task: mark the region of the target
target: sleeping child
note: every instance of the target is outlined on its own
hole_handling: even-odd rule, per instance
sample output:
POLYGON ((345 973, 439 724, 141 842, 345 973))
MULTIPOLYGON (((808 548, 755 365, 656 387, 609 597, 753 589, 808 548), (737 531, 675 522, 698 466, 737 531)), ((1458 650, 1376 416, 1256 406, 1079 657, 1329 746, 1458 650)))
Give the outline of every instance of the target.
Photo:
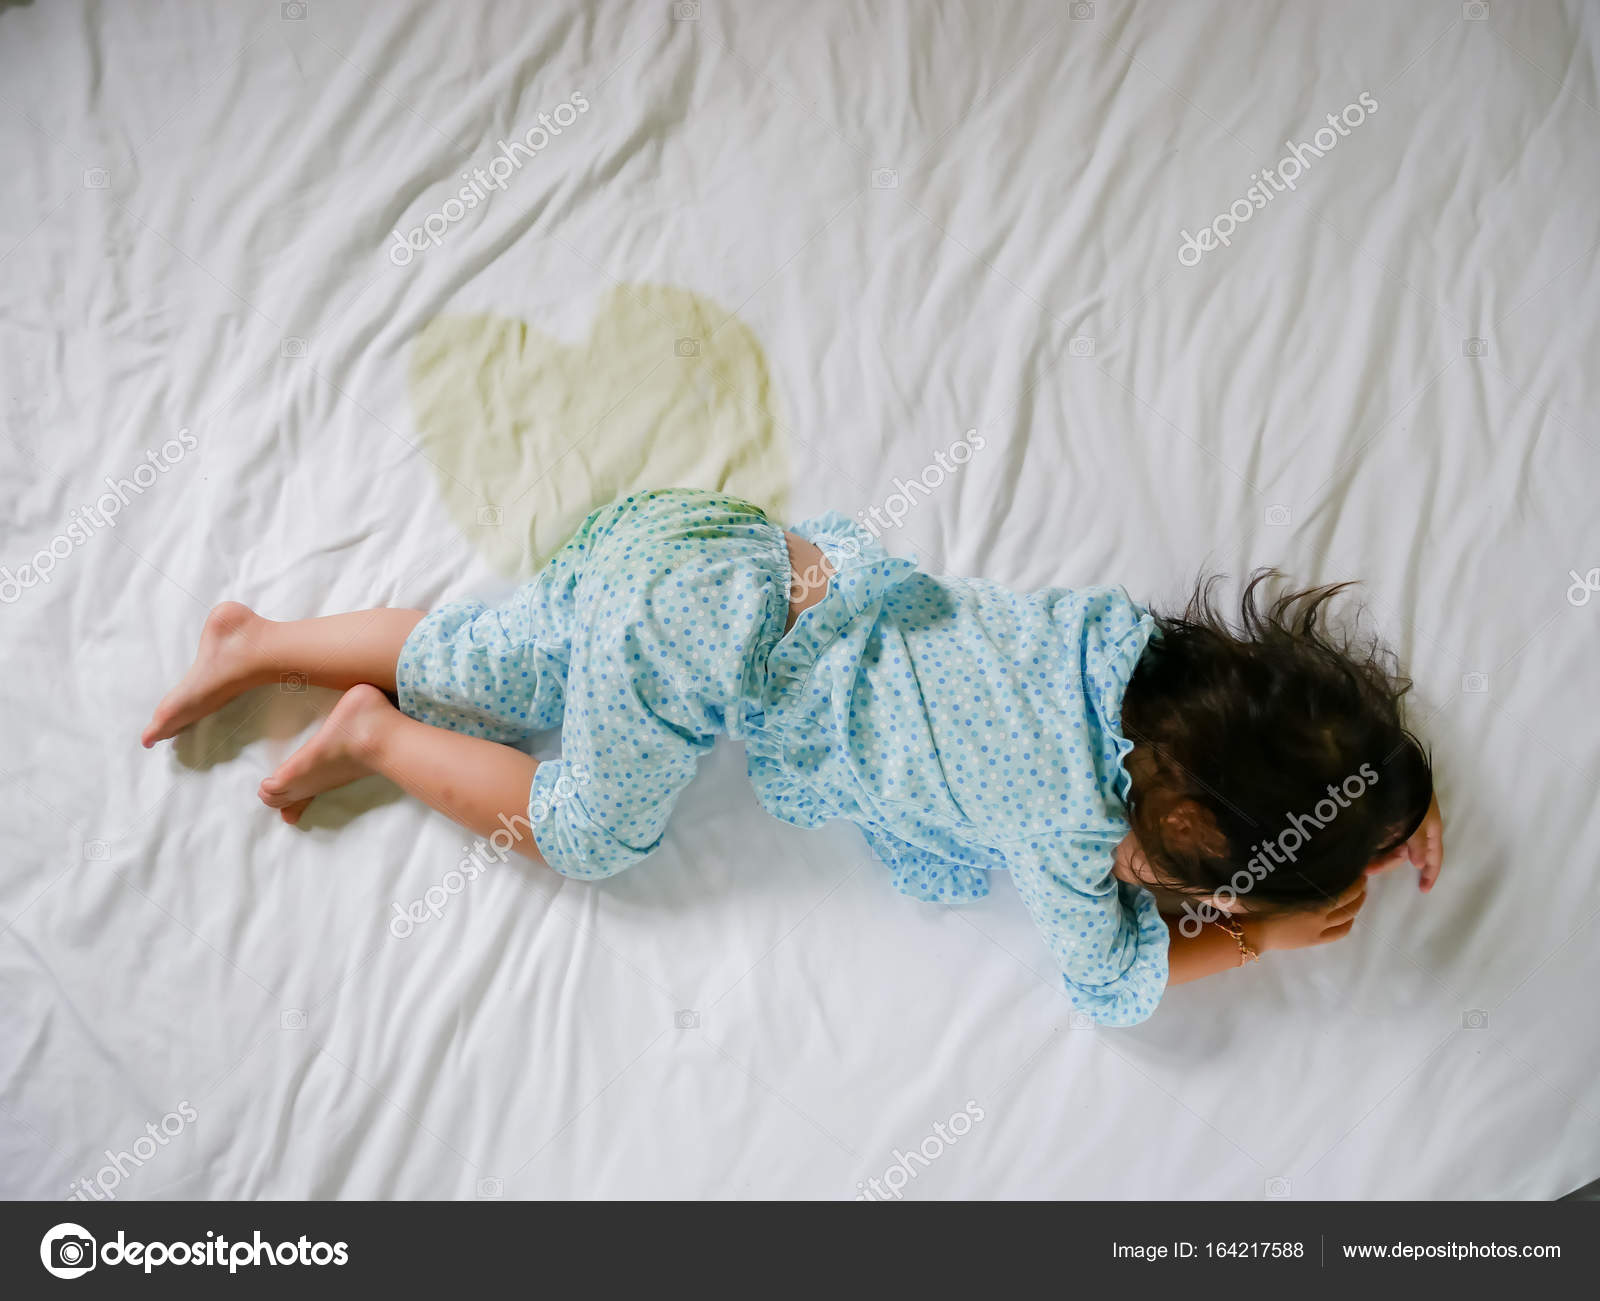
POLYGON ((1150 613, 1114 586, 1016 593, 991 582, 926 574, 836 512, 784 529, 746 501, 704 490, 640 491, 595 511, 538 575, 497 608, 462 600, 431 611, 380 609, 279 623, 230 601, 211 611, 192 667, 158 706, 141 740, 152 747, 248 689, 292 674, 344 693, 317 733, 260 785, 260 798, 293 824, 316 795, 375 772, 479 836, 509 837, 520 852, 568 877, 596 881, 635 866, 662 842, 674 803, 718 735, 742 738, 756 795, 776 818, 806 828, 840 817, 856 824, 897 889, 920 900, 957 905, 987 895, 989 873, 1005 870, 1055 959, 1074 1007, 1103 1025, 1130 1026, 1152 1014, 1166 987, 1348 934, 1363 903, 1367 875, 1409 861, 1429 891, 1442 868, 1442 824, 1427 753, 1402 720, 1401 699, 1409 688, 1386 649, 1335 633, 1326 610, 1343 585, 1265 597, 1266 572, 1248 583, 1237 620, 1222 616, 1205 581, 1182 614, 1150 613), (539 762, 525 751, 534 732, 560 728, 561 758, 539 762))

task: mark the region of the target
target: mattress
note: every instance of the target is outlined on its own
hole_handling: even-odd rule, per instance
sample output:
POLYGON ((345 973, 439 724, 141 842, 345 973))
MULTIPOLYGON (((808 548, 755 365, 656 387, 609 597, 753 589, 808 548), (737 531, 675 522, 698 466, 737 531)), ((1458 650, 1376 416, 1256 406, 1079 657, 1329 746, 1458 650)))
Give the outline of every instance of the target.
POLYGON ((61 3, 0 11, 0 154, 12 199, 0 209, 0 629, 5 669, 0 867, 0 1195, 24 1198, 1555 1198, 1600 1173, 1600 811, 1600 533, 1595 524, 1600 273, 1600 11, 1585 3, 832 3, 61 3), (1393 643, 1416 682, 1411 715, 1433 749, 1447 821, 1447 869, 1428 898, 1401 872, 1384 875, 1350 939, 1171 990, 1153 1019, 1126 1031, 1081 1025, 1007 879, 975 906, 934 907, 897 896, 851 826, 797 831, 759 810, 732 742, 709 755, 655 858, 595 885, 475 854, 461 831, 374 778, 319 800, 297 830, 257 803, 254 788, 332 700, 292 678, 252 693, 152 754, 136 740, 154 702, 187 663, 207 607, 232 597, 276 619, 505 593, 589 510, 630 485, 726 487, 791 520, 829 507, 879 521, 887 547, 932 569, 1029 587, 1121 583, 1139 600, 1171 607, 1199 574, 1276 566, 1303 583, 1359 578, 1368 628, 1393 643))

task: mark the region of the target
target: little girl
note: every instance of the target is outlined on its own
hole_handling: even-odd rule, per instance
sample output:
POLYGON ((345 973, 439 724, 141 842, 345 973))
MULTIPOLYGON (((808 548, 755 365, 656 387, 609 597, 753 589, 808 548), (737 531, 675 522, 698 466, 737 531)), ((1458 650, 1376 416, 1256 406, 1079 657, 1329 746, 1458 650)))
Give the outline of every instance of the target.
POLYGON ((274 623, 233 602, 211 612, 193 666, 158 706, 141 740, 149 748, 248 689, 292 675, 345 692, 318 732, 260 785, 260 798, 293 824, 315 795, 376 772, 480 836, 511 836, 520 852, 571 878, 598 880, 633 866, 659 845, 675 801, 718 734, 743 738, 756 794, 775 817, 808 828, 838 817, 857 823, 897 889, 928 902, 959 903, 986 895, 988 873, 1005 869, 1053 953, 1075 1007, 1102 1024, 1129 1025, 1149 1016, 1167 985, 1347 934, 1364 899, 1366 874, 1410 859, 1430 890, 1442 865, 1442 828, 1426 754, 1399 718, 1404 682, 1378 645, 1355 649, 1327 634, 1320 613, 1337 586, 1289 595, 1261 610, 1250 583, 1237 630, 1216 613, 1205 584, 1182 617, 1151 616, 1114 586, 1017 594, 985 581, 934 577, 887 553, 852 521, 832 512, 785 531, 749 503, 712 492, 676 489, 640 492, 593 512, 539 575, 497 609, 463 600, 429 612, 385 609, 274 623), (562 758, 540 763, 521 749, 536 731, 560 727, 562 758))

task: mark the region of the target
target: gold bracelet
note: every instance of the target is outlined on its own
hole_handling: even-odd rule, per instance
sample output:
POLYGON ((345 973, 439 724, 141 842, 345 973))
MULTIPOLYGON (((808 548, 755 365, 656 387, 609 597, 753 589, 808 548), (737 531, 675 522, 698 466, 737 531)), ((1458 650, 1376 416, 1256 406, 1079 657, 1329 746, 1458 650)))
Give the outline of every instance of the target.
POLYGON ((1240 954, 1239 966, 1243 966, 1260 960, 1260 954, 1250 946, 1245 937, 1242 924, 1232 917, 1226 917, 1214 923, 1234 938, 1240 954))

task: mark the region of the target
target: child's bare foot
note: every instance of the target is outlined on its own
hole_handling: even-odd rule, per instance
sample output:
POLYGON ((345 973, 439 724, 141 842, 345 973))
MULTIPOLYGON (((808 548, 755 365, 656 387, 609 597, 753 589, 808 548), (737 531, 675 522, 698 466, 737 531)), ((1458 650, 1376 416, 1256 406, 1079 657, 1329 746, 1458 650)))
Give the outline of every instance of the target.
POLYGON ((173 736, 192 723, 224 706, 228 701, 261 681, 260 657, 254 643, 266 621, 242 604, 228 601, 213 608, 204 626, 194 661, 175 687, 161 700, 140 738, 145 749, 173 736))
POLYGON ((315 735, 260 784, 259 796, 263 803, 280 810, 284 821, 294 825, 315 796, 368 775, 372 771, 366 759, 377 723, 395 708, 380 689, 363 683, 346 691, 315 735))

